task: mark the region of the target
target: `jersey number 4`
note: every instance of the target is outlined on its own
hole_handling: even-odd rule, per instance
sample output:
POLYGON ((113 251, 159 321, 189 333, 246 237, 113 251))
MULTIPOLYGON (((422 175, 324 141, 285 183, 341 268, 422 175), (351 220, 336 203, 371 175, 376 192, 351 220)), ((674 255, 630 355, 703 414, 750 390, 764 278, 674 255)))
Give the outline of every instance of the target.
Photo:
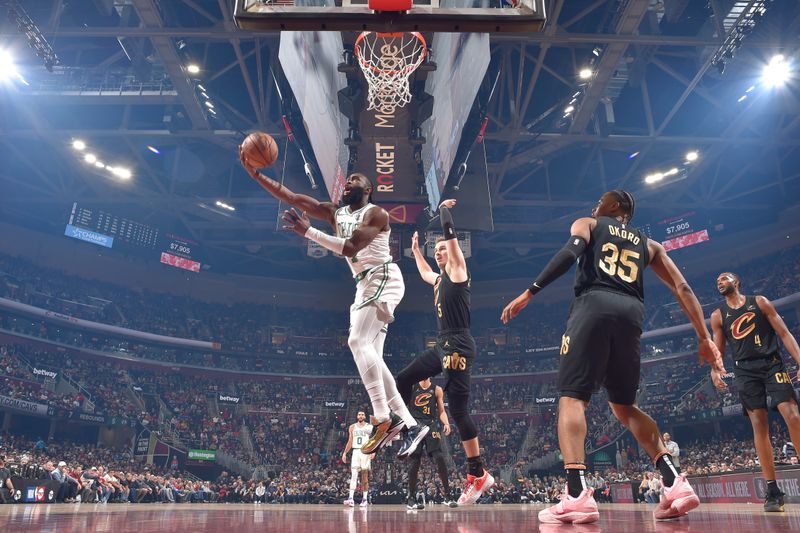
POLYGON ((628 283, 634 283, 638 276, 639 268, 636 262, 640 257, 640 253, 627 249, 620 250, 617 245, 609 242, 602 246, 601 251, 608 254, 602 256, 598 264, 601 269, 610 276, 616 276, 628 283), (627 272, 624 268, 627 267, 627 272))

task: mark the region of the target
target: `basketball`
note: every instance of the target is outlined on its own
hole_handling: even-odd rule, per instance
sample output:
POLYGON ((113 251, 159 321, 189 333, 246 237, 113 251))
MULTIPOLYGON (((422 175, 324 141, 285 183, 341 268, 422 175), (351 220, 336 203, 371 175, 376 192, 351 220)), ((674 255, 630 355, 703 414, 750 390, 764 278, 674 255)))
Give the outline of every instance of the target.
POLYGON ((268 134, 261 132, 254 132, 247 136, 242 145, 243 153, 248 160, 258 168, 268 167, 274 164, 278 157, 278 147, 276 141, 268 134))

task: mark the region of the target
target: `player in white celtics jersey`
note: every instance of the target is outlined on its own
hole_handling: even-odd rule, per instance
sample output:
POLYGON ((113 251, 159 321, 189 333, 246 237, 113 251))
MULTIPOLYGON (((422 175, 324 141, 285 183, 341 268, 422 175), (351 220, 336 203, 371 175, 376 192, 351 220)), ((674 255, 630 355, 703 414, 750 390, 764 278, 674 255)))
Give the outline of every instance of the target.
POLYGON ((357 416, 358 422, 349 426, 349 434, 345 449, 342 455, 342 462, 347 463, 347 455, 352 449, 351 466, 351 476, 349 488, 349 498, 343 503, 351 507, 354 506, 354 497, 358 479, 358 473, 361 472, 361 482, 363 494, 362 500, 360 506, 365 508, 368 504, 369 477, 372 455, 362 453, 361 448, 369 440, 373 428, 372 425, 366 422, 366 415, 364 411, 358 411, 357 416))
POLYGON ((362 449, 362 453, 373 454, 395 437, 404 427, 408 428, 398 456, 404 458, 409 456, 430 430, 428 426, 418 425, 397 390, 394 378, 383 359, 386 325, 394 320, 394 311, 404 295, 404 283, 399 267, 393 263, 389 247, 390 226, 388 212, 371 203, 372 183, 363 173, 353 173, 347 179, 342 197, 343 207, 337 208, 332 202, 321 202, 309 196, 294 193, 279 183, 259 173, 250 161, 245 158, 240 146, 240 160, 252 178, 277 199, 292 206, 283 216, 284 229, 290 230, 321 245, 346 259, 356 281, 355 300, 350 309, 350 331, 348 342, 361 378, 369 396, 373 410, 373 433, 362 449), (328 222, 335 229, 336 235, 330 235, 312 227, 308 217, 328 222))

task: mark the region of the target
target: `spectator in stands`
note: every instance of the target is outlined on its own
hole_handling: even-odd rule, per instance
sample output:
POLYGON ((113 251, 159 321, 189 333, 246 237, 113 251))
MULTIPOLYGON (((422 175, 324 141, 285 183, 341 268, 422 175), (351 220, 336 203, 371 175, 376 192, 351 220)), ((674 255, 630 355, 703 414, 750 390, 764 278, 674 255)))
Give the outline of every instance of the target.
POLYGON ((671 439, 671 435, 666 431, 663 435, 663 439, 667 450, 670 454, 672 456, 673 462, 676 468, 680 468, 680 449, 677 443, 671 439))
POLYGON ((8 503, 13 501, 14 487, 11 481, 11 474, 9 469, 5 467, 5 457, 0 455, 0 503, 8 503))

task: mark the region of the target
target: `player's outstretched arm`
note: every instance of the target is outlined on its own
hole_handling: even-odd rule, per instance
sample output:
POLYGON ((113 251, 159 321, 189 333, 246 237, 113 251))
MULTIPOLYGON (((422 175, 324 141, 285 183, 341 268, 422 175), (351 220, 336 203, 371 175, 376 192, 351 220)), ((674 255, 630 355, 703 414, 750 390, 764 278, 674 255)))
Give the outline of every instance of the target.
POLYGON ((276 181, 260 173, 244 155, 241 145, 239 148, 240 160, 243 166, 250 176, 255 181, 275 198, 292 206, 307 214, 313 218, 326 221, 333 225, 336 206, 330 202, 322 202, 310 196, 295 193, 276 181))
MULTIPOLYGON (((773 304, 765 296, 756 296, 756 303, 765 315, 786 349, 797 363, 800 364, 800 348, 797 341, 786 326, 782 318, 778 313, 773 304)), ((800 369, 797 374, 800 376, 800 369)))
POLYGON ((460 248, 454 226, 452 215, 450 211, 456 204, 456 200, 452 199, 448 199, 443 201, 440 206, 440 219, 444 235, 445 246, 448 254, 448 261, 446 267, 446 271, 451 280, 455 283, 462 283, 468 280, 468 274, 466 261, 460 248))
POLYGON ((388 213, 382 209, 372 209, 368 210, 361 225, 353 232, 352 236, 348 239, 327 234, 311 226, 310 222, 305 212, 300 214, 293 208, 284 212, 283 218, 284 224, 282 229, 293 231, 299 235, 315 242, 337 254, 350 258, 354 256, 365 247, 382 231, 388 227, 389 220, 388 213))
POLYGON ((721 354, 708 331, 701 306, 690 286, 678 268, 669 256, 661 244, 648 238, 648 248, 651 259, 650 264, 653 270, 674 294, 679 304, 694 327, 698 340, 698 349, 701 360, 707 362, 719 372, 725 373, 721 354))
MULTIPOLYGON (((721 312, 718 308, 712 314, 710 319, 714 343, 722 356, 724 357, 726 341, 723 329, 723 325, 721 312)), ((718 390, 723 390, 727 389, 727 384, 723 381, 721 373, 712 368, 711 373, 712 382, 718 390)))
POLYGON ((591 232, 596 224, 596 219, 588 217, 584 217, 576 220, 571 227, 569 240, 562 249, 557 252, 529 288, 505 307, 501 315, 502 322, 506 324, 518 315, 528 304, 535 294, 567 272, 584 252, 591 238, 591 232))
POLYGON ((419 237, 418 232, 415 231, 412 238, 412 253, 413 253, 417 268, 422 279, 427 283, 431 285, 435 285, 438 276, 432 269, 426 260, 419 246, 419 237))
POLYGON ((443 431, 446 437, 451 433, 451 428, 449 424, 449 420, 444 404, 444 395, 443 390, 438 384, 435 388, 435 393, 437 405, 437 409, 439 413, 439 419, 442 425, 443 431))

